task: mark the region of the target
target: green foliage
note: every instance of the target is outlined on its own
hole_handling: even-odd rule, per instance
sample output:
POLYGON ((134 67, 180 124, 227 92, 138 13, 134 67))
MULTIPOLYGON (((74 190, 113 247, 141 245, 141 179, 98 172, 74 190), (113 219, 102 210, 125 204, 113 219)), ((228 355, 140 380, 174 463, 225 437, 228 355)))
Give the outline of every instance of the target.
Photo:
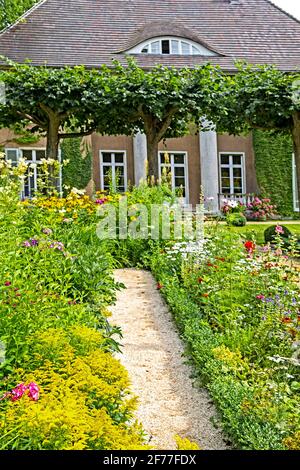
POLYGON ((62 162, 67 160, 68 162, 63 168, 62 177, 64 186, 71 188, 84 189, 90 181, 92 172, 91 168, 92 164, 92 153, 88 151, 86 155, 82 155, 81 150, 81 141, 80 137, 75 139, 66 139, 62 142, 61 146, 62 154, 62 162))
POLYGON ((37 0, 0 0, 0 30, 8 26, 13 23, 22 15, 34 5, 39 1, 37 0))
POLYGON ((263 194, 269 195, 276 206, 279 213, 283 215, 292 215, 294 211, 293 200, 292 171, 292 157, 293 149, 292 140, 289 135, 281 134, 276 135, 267 131, 256 130, 253 131, 253 139, 255 154, 256 173, 259 186, 263 194))
MULTIPOLYGON (((288 448, 298 448, 299 422, 298 396, 300 379, 299 374, 299 310, 300 299, 298 294, 299 268, 293 261, 288 262, 282 252, 282 242, 276 239, 277 249, 272 252, 268 246, 263 249, 257 247, 255 240, 246 244, 236 232, 249 230, 243 227, 229 227, 212 223, 206 227, 206 242, 197 254, 191 254, 185 243, 159 241, 152 243, 141 240, 123 242, 128 248, 126 254, 134 264, 142 264, 152 271, 160 286, 160 292, 166 300, 187 346, 187 352, 193 360, 200 383, 207 387, 220 413, 218 423, 227 433, 233 444, 242 449, 267 450, 282 450, 288 448)), ((120 241, 116 241, 115 257, 123 264, 123 250, 119 251, 120 241)), ((144 202, 142 188, 139 195, 139 202, 144 202)), ((261 233, 266 226, 261 226, 261 233)))
POLYGON ((247 220, 243 213, 231 213, 233 214, 228 214, 226 217, 227 224, 230 225, 240 227, 246 226, 247 220))
POLYGON ((299 110, 300 103, 293 99, 294 87, 295 81, 299 78, 299 74, 287 74, 281 71, 274 66, 265 65, 255 66, 243 64, 238 64, 238 73, 228 77, 225 86, 227 93, 223 94, 224 106, 228 111, 223 115, 221 112, 219 116, 215 116, 219 129, 232 134, 239 134, 254 128, 267 129, 277 131, 290 131, 293 126, 293 114, 299 110))
MULTIPOLYGON (((265 242, 268 243, 272 243, 276 242, 276 238, 278 235, 277 231, 276 230, 276 226, 274 225, 267 228, 264 233, 265 242)), ((293 235, 292 234, 288 227, 284 226, 285 225, 280 225, 281 229, 282 227, 283 233, 279 235, 282 236, 280 237, 287 239, 291 237, 293 235)))
POLYGON ((97 449, 144 449, 141 429, 132 419, 136 401, 130 394, 127 373, 112 353, 119 350, 118 342, 120 330, 108 324, 106 306, 114 303, 117 286, 112 279, 112 260, 105 243, 96 237, 96 204, 86 197, 74 194, 67 199, 51 198, 42 198, 20 204, 18 184, 15 180, 10 181, 5 164, 1 164, 0 172, 4 184, 0 193, 0 339, 4 349, 0 366, 0 398, 19 384, 35 382, 41 391, 37 403, 25 395, 14 403, 9 396, 0 401, 0 449, 34 450, 39 449, 64 450, 97 449))

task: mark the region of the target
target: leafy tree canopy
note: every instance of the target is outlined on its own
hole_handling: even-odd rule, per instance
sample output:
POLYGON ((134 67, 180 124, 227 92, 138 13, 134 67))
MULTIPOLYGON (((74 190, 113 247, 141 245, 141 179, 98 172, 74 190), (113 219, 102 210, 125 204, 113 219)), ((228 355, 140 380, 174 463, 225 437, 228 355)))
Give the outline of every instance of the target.
POLYGON ((276 133, 287 133, 292 134, 297 171, 299 201, 300 199, 300 73, 286 73, 273 66, 256 66, 237 63, 238 71, 235 75, 225 77, 224 92, 220 99, 223 103, 213 120, 217 123, 218 130, 228 132, 235 135, 255 129, 270 130, 276 133))

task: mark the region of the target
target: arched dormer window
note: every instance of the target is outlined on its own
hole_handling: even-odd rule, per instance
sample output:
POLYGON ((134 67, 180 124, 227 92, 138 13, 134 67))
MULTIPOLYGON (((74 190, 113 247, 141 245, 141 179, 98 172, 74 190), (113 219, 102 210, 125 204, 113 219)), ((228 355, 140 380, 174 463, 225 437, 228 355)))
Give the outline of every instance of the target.
POLYGON ((136 46, 127 52, 130 53, 135 54, 176 55, 193 55, 210 56, 214 56, 218 54, 208 49, 202 45, 188 39, 169 36, 165 37, 159 37, 148 40, 136 46))

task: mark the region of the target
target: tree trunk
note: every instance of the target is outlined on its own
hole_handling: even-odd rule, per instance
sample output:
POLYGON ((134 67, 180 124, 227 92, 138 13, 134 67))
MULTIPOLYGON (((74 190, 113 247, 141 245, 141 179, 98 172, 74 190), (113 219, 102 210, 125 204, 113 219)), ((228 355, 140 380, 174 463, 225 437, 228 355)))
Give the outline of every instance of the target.
POLYGON ((56 117, 49 117, 49 121, 47 133, 47 137, 46 156, 47 159, 51 159, 58 160, 59 138, 59 132, 60 122, 58 118, 56 117))
POLYGON ((158 157, 158 143, 156 139, 155 139, 150 135, 146 134, 147 138, 147 148, 148 170, 148 176, 150 177, 150 181, 154 179, 155 184, 156 184, 159 178, 158 157))
MULTIPOLYGON (((296 112, 293 116, 293 120, 294 124, 292 131, 294 149, 296 168, 297 181, 298 199, 300 205, 300 112, 296 112)), ((300 216, 300 211, 299 213, 299 218, 300 216)))

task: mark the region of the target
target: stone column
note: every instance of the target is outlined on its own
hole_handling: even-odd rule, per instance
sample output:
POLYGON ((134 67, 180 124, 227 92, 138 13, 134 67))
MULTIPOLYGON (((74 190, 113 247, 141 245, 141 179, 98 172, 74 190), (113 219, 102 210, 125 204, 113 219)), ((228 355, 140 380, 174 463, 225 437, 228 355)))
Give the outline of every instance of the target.
POLYGON ((139 133, 134 136, 133 144, 134 158, 134 171, 135 179, 134 183, 137 187, 141 181, 146 181, 146 175, 147 153, 147 145, 146 134, 139 133))
POLYGON ((203 189, 205 200, 205 204, 206 210, 210 210, 211 212, 216 213, 219 211, 219 168, 218 157, 217 136, 217 132, 213 131, 200 131, 200 153, 201 175, 201 182, 203 189))

